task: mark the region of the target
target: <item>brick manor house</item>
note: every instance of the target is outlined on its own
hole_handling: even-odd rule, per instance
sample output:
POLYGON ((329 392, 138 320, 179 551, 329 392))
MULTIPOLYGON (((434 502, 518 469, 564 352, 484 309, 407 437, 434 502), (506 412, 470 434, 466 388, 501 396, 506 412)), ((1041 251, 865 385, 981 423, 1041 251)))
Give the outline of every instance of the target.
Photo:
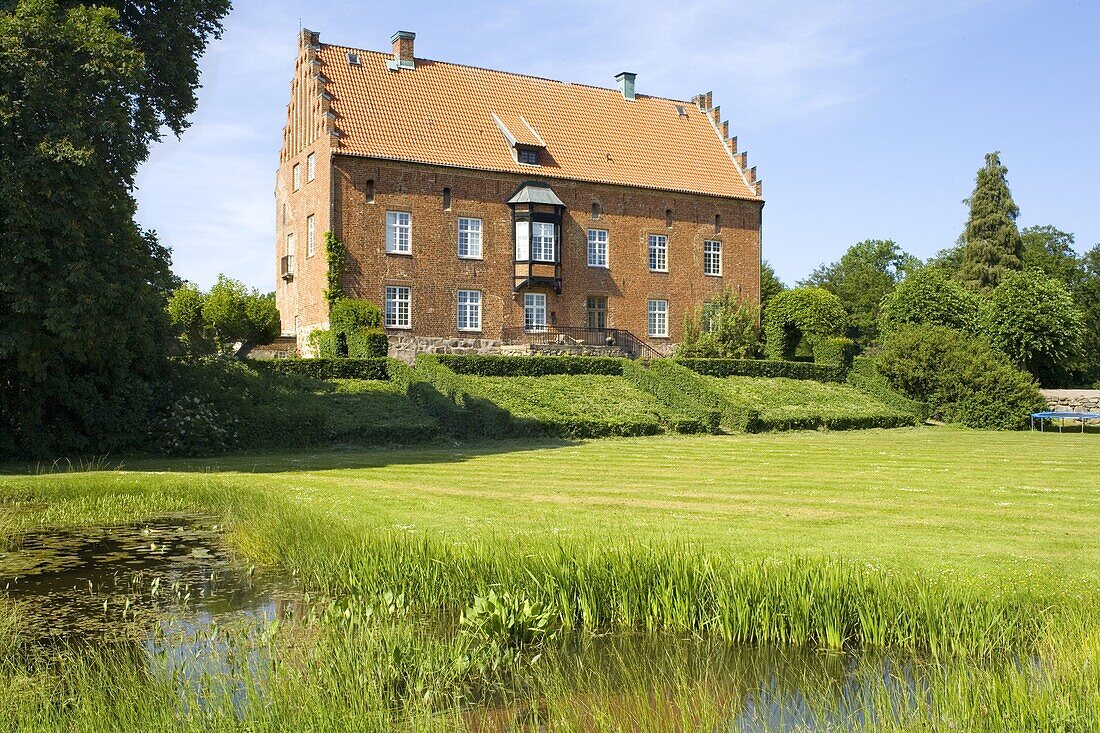
POLYGON ((540 343, 620 345, 633 339, 635 348, 668 352, 681 336, 684 316, 728 287, 750 302, 759 302, 761 186, 707 92, 689 102, 637 94, 634 73, 617 74, 617 88, 598 88, 414 57, 414 33, 394 33, 392 54, 320 43, 319 33, 302 31, 276 183, 277 299, 284 335, 295 337, 301 354, 309 355, 308 333, 328 326, 326 231, 344 243, 348 255, 340 282, 347 295, 382 304, 393 354, 406 356, 421 350, 492 351, 509 344, 540 343))

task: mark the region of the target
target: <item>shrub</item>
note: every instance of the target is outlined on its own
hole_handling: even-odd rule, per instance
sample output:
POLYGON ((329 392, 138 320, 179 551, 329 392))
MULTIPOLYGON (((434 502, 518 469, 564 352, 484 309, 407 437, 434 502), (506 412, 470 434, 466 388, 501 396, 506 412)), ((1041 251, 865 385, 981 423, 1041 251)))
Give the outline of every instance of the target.
MULTIPOLYGON (((624 364, 623 374, 626 379, 639 388, 652 394, 665 405, 679 413, 694 417, 708 432, 718 432, 719 427, 736 432, 749 432, 755 428, 758 416, 753 410, 732 403, 713 391, 703 378, 688 368, 671 360, 660 359, 647 362, 628 362, 624 364)), ((688 432, 682 429, 677 432, 688 432)))
POLYGON ((737 376, 768 377, 782 377, 794 379, 828 382, 839 382, 845 380, 845 370, 838 366, 825 365, 801 362, 766 360, 720 359, 676 359, 676 362, 699 374, 718 377, 737 376))
POLYGON ((623 374, 623 359, 607 357, 545 356, 456 355, 434 355, 432 359, 456 373, 481 376, 539 376, 555 374, 584 374, 618 376, 623 374))
POLYGON ((299 376, 317 380, 340 379, 389 380, 389 367, 390 361, 384 358, 350 358, 346 359, 322 358, 254 361, 249 363, 262 371, 274 374, 299 376))
POLYGON ((820 339, 814 343, 813 349, 814 353, 814 360, 816 364, 840 367, 846 371, 850 369, 858 347, 854 341, 846 337, 831 337, 820 339))
POLYGON ((725 290, 718 299, 707 303, 685 317, 684 336, 676 351, 676 356, 702 358, 754 358, 759 356, 761 346, 760 311, 750 304, 743 302, 732 290, 725 290))
POLYGON ((800 342, 805 338, 811 347, 819 338, 844 334, 847 316, 841 301, 836 295, 818 287, 801 287, 779 293, 771 300, 767 310, 764 327, 766 338, 765 350, 770 359, 792 359, 800 342))
POLYGON ((496 437, 509 435, 513 426, 509 413, 491 402, 472 393, 463 377, 446 366, 440 355, 418 354, 415 361, 415 371, 441 395, 455 405, 455 410, 439 410, 436 417, 446 421, 445 427, 453 434, 470 437, 479 436, 496 437))
POLYGON ((347 349, 349 358, 382 358, 388 355, 389 348, 388 337, 383 329, 361 329, 348 335, 346 341, 347 349))
POLYGON ((1055 383, 1066 377, 1080 357, 1084 331, 1083 317, 1064 285, 1037 270, 1004 273, 999 285, 991 292, 983 310, 983 325, 994 346, 1004 352, 1014 364, 1030 373, 1042 383, 1055 383))
POLYGON ((337 301, 331 306, 329 320, 331 329, 337 333, 349 333, 362 329, 382 328, 383 316, 381 309, 370 301, 359 299, 344 298, 337 301))
POLYGON ((326 329, 316 329, 310 332, 307 340, 311 351, 315 358, 324 359, 333 359, 337 357, 336 341, 334 333, 330 330, 326 329))
POLYGON ((986 341, 942 326, 919 325, 903 327, 890 334, 878 359, 879 369, 890 382, 911 397, 926 403, 932 417, 973 427, 999 429, 1019 429, 1027 424, 1029 413, 1043 408, 1045 401, 1030 376, 1014 367, 986 341))
POLYGON ((976 333, 979 326, 980 297, 954 280, 950 280, 939 268, 925 267, 908 276, 884 298, 880 312, 880 330, 884 336, 906 325, 920 325, 943 326, 967 333, 976 333))
POLYGON ((921 402, 911 399, 892 386, 889 381, 879 370, 875 360, 864 357, 858 357, 854 359, 846 381, 851 385, 882 403, 901 413, 905 413, 923 419, 926 413, 926 406, 921 402))

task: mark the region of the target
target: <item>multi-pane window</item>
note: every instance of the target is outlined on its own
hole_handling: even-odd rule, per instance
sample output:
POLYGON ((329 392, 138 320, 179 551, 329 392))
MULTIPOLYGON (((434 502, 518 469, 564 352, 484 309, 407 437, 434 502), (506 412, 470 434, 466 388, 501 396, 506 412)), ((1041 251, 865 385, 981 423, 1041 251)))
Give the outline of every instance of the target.
POLYGON ((719 318, 721 311, 721 302, 708 302, 703 304, 701 312, 701 327, 704 332, 711 333, 715 331, 719 324, 719 318))
POLYGON ((515 223, 515 261, 528 261, 530 256, 530 223, 526 221, 520 221, 515 223))
POLYGON ((587 233, 588 249, 588 266, 593 267, 600 267, 604 268, 608 267, 608 233, 606 230, 594 229, 589 229, 587 233))
POLYGON ((458 256, 464 258, 482 258, 482 220, 475 218, 458 218, 458 256))
POLYGON ((293 274, 294 270, 294 258, 296 245, 294 232, 287 235, 286 246, 286 264, 284 267, 284 274, 293 274))
POLYGON ((482 292, 477 290, 457 290, 457 326, 459 331, 481 331, 481 310, 482 292))
POLYGON ((314 180, 316 175, 316 159, 314 153, 310 153, 307 157, 307 170, 306 179, 308 183, 314 180))
POLYGON ((532 260, 536 261, 555 262, 555 224, 546 222, 532 222, 531 245, 532 260))
POLYGON ((399 286, 386 286, 385 291, 385 327, 390 328, 411 328, 411 293, 409 287, 399 286))
POLYGON ((651 234, 649 237, 649 270, 665 272, 668 270, 668 236, 651 234))
POLYGON ((603 296, 588 296, 586 304, 587 318, 587 325, 589 329, 600 330, 607 328, 607 298, 603 296))
POLYGON ((411 216, 410 212, 387 211, 386 238, 386 251, 390 253, 411 254, 411 216))
POLYGON ((298 191, 301 186, 301 173, 299 164, 295 164, 292 168, 292 178, 293 190, 298 191))
POLYGON ((307 257, 312 257, 315 253, 316 243, 315 220, 314 214, 307 217, 307 257))
POLYGON ((518 159, 520 163, 531 165, 539 165, 538 151, 536 150, 528 148, 522 148, 517 151, 518 159))
POLYGON ((711 241, 709 240, 704 242, 704 275, 720 276, 722 273, 722 245, 720 241, 711 241))
POLYGON ((526 293, 524 296, 524 326, 526 331, 531 332, 542 332, 546 330, 546 295, 539 293, 526 293))
POLYGON ((651 337, 668 337, 668 300, 648 300, 648 335, 651 337))

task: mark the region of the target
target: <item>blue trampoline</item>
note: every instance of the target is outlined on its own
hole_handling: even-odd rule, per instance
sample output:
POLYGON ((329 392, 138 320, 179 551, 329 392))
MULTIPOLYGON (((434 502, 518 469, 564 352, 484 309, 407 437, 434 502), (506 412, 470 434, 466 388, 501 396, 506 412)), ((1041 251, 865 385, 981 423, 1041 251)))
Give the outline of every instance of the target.
POLYGON ((1046 412, 1038 412, 1030 414, 1031 420, 1031 428, 1034 430, 1037 420, 1041 432, 1044 431, 1045 420, 1059 420, 1058 426, 1061 433, 1066 419, 1070 419, 1079 420, 1081 425, 1081 432, 1084 432, 1086 422, 1090 420, 1100 420, 1100 413, 1080 412, 1075 412, 1050 411, 1046 412))

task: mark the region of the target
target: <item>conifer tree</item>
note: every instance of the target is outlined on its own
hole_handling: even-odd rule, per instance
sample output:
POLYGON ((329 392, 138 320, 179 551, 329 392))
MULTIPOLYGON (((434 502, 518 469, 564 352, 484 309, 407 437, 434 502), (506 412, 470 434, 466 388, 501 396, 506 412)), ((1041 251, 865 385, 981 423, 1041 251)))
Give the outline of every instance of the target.
POLYGON ((996 286, 1006 272, 1023 269, 1023 247, 1016 221, 1020 211, 1012 199, 1007 180, 1007 168, 1001 163, 998 152, 986 154, 986 163, 978 172, 975 190, 966 202, 970 208, 969 219, 963 235, 964 244, 958 278, 973 289, 988 289, 996 286))

